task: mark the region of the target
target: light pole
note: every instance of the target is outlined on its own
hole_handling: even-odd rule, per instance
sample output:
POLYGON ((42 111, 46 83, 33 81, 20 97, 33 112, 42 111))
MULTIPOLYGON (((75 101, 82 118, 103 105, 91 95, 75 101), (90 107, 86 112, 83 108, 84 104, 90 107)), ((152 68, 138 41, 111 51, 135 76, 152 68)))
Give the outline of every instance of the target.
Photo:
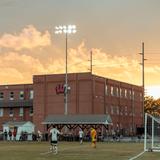
POLYGON ((144 54, 145 56, 144 51, 144 42, 142 42, 142 51, 143 52, 139 53, 142 57, 142 62, 140 63, 142 66, 142 90, 143 88, 142 93, 143 91, 142 100, 142 108, 143 122, 144 123, 145 116, 144 107, 144 103, 145 89, 145 81, 144 68, 144 64, 145 60, 148 60, 143 57, 145 57, 144 54))
POLYGON ((64 114, 67 115, 68 113, 68 88, 69 90, 68 83, 68 75, 67 77, 68 71, 67 65, 68 61, 68 35, 74 33, 76 33, 76 26, 74 25, 66 25, 68 26, 64 25, 63 26, 59 25, 61 26, 56 26, 55 29, 55 34, 65 34, 65 41, 66 45, 65 54, 66 54, 65 61, 66 62, 65 65, 65 69, 66 73, 65 74, 65 82, 64 89, 65 87, 64 92, 64 104, 65 102, 64 114))

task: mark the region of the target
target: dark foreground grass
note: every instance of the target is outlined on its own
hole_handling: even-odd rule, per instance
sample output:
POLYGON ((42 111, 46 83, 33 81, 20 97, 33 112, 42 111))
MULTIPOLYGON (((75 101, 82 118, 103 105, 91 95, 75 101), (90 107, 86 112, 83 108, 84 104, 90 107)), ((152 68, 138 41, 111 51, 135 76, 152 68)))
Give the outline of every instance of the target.
MULTIPOLYGON (((81 145, 77 142, 60 142, 58 148, 59 146, 59 154, 55 155, 51 153, 47 154, 44 154, 49 151, 49 143, 43 142, 38 143, 36 142, 0 142, 0 160, 54 160, 106 160, 127 160, 143 151, 143 144, 139 143, 107 143, 105 142, 101 143, 97 143, 97 147, 96 149, 92 148, 91 147, 90 143, 85 143, 81 145)), ((160 160, 160 153, 159 153, 147 152, 149 153, 145 153, 137 160, 160 160)))

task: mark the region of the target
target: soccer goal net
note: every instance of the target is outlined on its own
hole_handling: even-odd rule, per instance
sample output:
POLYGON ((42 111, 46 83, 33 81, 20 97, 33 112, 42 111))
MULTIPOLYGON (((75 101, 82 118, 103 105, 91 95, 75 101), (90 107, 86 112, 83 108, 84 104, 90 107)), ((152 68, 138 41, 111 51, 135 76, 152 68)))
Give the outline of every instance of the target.
POLYGON ((145 120, 144 135, 144 151, 151 151, 160 152, 160 117, 156 116, 153 116, 147 113, 145 115, 145 120))

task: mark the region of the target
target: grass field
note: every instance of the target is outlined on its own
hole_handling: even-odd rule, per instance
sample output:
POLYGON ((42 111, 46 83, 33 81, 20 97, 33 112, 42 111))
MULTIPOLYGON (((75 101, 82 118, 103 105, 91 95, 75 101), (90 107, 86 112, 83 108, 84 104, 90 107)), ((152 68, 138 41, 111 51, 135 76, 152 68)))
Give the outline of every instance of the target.
MULTIPOLYGON (((51 153, 47 154, 49 150, 49 143, 45 142, 0 142, 0 160, 54 160, 106 160, 127 160, 143 151, 143 144, 139 143, 110 143, 102 142, 97 143, 97 147, 96 149, 92 148, 89 142, 85 143, 81 145, 77 142, 59 142, 59 154, 55 155, 51 153)), ((160 153, 147 152, 142 155, 138 160, 159 160, 160 158, 160 153)))

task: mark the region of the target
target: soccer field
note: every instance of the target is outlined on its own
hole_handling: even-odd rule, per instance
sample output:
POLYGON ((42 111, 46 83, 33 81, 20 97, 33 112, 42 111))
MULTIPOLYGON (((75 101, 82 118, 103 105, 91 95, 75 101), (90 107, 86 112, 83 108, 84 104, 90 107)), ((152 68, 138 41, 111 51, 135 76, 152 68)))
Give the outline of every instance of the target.
MULTIPOLYGON (((54 160, 106 160, 127 160, 132 157, 143 151, 143 144, 139 143, 113 143, 101 142, 97 143, 97 147, 96 149, 92 148, 89 142, 87 142, 81 145, 77 142, 59 142, 59 152, 57 155, 51 154, 53 153, 48 153, 50 145, 46 142, 0 142, 0 160, 54 160)), ((160 153, 147 152, 149 153, 145 153, 137 160, 159 160, 160 158, 160 153)))

